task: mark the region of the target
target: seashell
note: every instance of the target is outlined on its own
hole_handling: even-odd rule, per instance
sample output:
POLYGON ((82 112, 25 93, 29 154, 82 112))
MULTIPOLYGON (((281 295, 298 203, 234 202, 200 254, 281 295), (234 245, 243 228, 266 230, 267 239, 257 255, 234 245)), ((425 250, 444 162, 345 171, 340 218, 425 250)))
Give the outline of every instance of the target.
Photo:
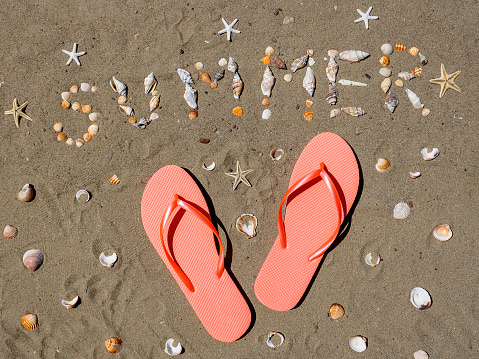
POLYGON ((263 79, 261 83, 261 89, 264 96, 266 96, 270 97, 271 95, 271 91, 275 83, 275 78, 273 74, 268 65, 267 65, 264 72, 263 77, 263 79))
POLYGON ((303 79, 303 86, 310 96, 313 96, 315 89, 316 83, 314 73, 310 66, 306 69, 306 73, 303 79))
POLYGON ((155 91, 157 84, 158 83, 155 77, 153 72, 152 72, 144 79, 145 95, 146 95, 154 91, 155 91))
POLYGON ((340 303, 335 303, 333 304, 332 304, 329 310, 329 314, 331 318, 335 320, 341 318, 345 313, 344 307, 339 304, 340 303))
POLYGON ((176 71, 180 77, 181 81, 185 83, 186 84, 194 84, 194 82, 192 78, 190 73, 186 70, 179 68, 177 68, 176 71))
POLYGON ((66 144, 70 146, 71 145, 73 145, 74 141, 72 138, 69 138, 66 140, 66 144))
POLYGON ((423 288, 419 287, 414 287, 416 288, 413 288, 410 294, 410 301, 413 305, 415 307, 422 310, 430 307, 432 303, 432 300, 429 293, 423 288))
POLYGON ((151 101, 150 99, 149 105, 150 113, 159 107, 160 95, 155 95, 157 96, 152 96, 151 101))
POLYGON ((387 93, 385 101, 385 105, 390 112, 393 113, 398 104, 398 100, 396 96, 389 90, 387 93))
POLYGON ((230 56, 229 59, 227 66, 228 71, 233 72, 231 73, 236 73, 238 69, 238 67, 237 63, 236 63, 234 58, 230 56))
POLYGON ((417 67, 410 72, 415 75, 420 75, 422 73, 422 69, 421 67, 417 67))
POLYGON ((228 61, 224 58, 222 58, 218 61, 218 65, 221 66, 226 66, 228 61))
POLYGON ((62 92, 61 95, 63 101, 67 101, 68 102, 70 100, 71 96, 71 92, 67 91, 68 92, 62 92))
POLYGON ((117 79, 113 76, 111 81, 110 79, 110 85, 114 91, 120 95, 121 96, 127 97, 127 88, 126 84, 123 83, 117 79))
POLYGON ((75 143, 78 148, 82 147, 85 143, 86 142, 82 139, 78 138, 75 141, 75 143))
POLYGON ((233 94, 235 99, 239 99, 243 88, 243 82, 238 72, 236 72, 233 79, 233 86, 232 84, 233 90, 233 94))
POLYGON ((422 112, 422 116, 425 117, 429 115, 431 111, 430 109, 424 108, 423 108, 422 112))
POLYGON ((331 105, 335 105, 337 102, 337 93, 335 83, 331 82, 329 82, 329 89, 326 95, 326 101, 331 105))
POLYGON ((63 129, 63 124, 60 122, 58 122, 54 124, 53 127, 54 131, 59 132, 61 132, 63 129))
POLYGON ((433 148, 431 152, 428 152, 427 147, 426 147, 421 150, 421 154, 424 160, 426 160, 426 161, 435 159, 439 154, 439 150, 437 148, 433 148))
POLYGON ((442 241, 447 241, 452 238, 453 234, 450 225, 446 224, 442 224, 437 226, 433 229, 433 235, 437 240, 442 241))
POLYGON ((119 350, 122 343, 122 341, 120 338, 116 337, 112 337, 105 341, 105 345, 108 352, 111 353, 115 353, 119 350))
POLYGON ((136 119, 138 118, 131 116, 133 117, 131 117, 128 119, 129 123, 133 125, 134 124, 139 121, 136 119))
POLYGON ((83 202, 85 203, 89 201, 91 197, 90 193, 86 190, 82 189, 78 191, 77 191, 76 195, 76 199, 81 202, 83 202), (82 198, 83 195, 83 200, 82 198))
POLYGON ((43 263, 44 259, 44 255, 42 251, 38 249, 31 249, 24 253, 23 258, 23 263, 27 269, 28 269, 32 272, 36 271, 43 263))
POLYGON ((200 77, 202 81, 208 84, 211 84, 213 82, 210 77, 206 72, 200 72, 200 77))
POLYGON ((310 50, 307 50, 306 54, 310 56, 310 57, 314 55, 314 50, 312 49, 308 49, 310 50))
POLYGON ((379 254, 375 252, 371 252, 366 255, 365 260, 366 264, 372 267, 374 267, 378 265, 380 263, 381 259, 379 254))
POLYGON ((93 124, 88 127, 88 133, 89 133, 93 136, 95 136, 98 132, 99 128, 97 124, 93 124))
POLYGON ((71 103, 70 103, 66 101, 62 101, 62 104, 61 104, 63 108, 63 109, 67 110, 71 107, 71 103))
POLYGON ((134 116, 134 109, 130 107, 123 105, 119 105, 120 112, 128 116, 134 116))
POLYGON ((60 141, 66 141, 68 139, 68 135, 64 134, 66 133, 61 132, 57 134, 57 140, 60 141))
POLYGON ((211 82, 210 85, 211 90, 212 89, 216 89, 217 87, 217 83, 215 82, 211 82))
POLYGON ((269 331, 268 336, 266 343, 268 346, 274 349, 274 348, 278 347, 283 344, 285 339, 283 334, 278 332, 270 332, 269 331), (278 344, 274 344, 272 341, 273 336, 274 337, 277 336, 280 338, 280 342, 278 344))
POLYGON ((337 55, 338 57, 338 51, 333 49, 327 51, 329 52, 327 53, 330 58, 332 57, 334 59, 337 55))
POLYGON ((198 110, 194 109, 190 109, 188 113, 188 117, 191 119, 194 119, 198 117, 198 110))
POLYGON ((6 225, 3 231, 3 234, 4 238, 9 239, 13 239, 17 236, 18 232, 18 230, 16 227, 8 225, 6 225))
POLYGON ((218 72, 214 75, 213 82, 215 83, 223 78, 225 74, 225 70, 224 69, 219 72, 218 72))
POLYGON ((267 56, 266 56, 259 61, 263 62, 263 64, 270 64, 271 62, 270 58, 267 56))
POLYGON ((418 96, 412 91, 406 88, 406 92, 410 101, 416 109, 420 109, 420 108, 424 107, 424 104, 421 104, 421 102, 418 96))
POLYGON ((390 78, 385 78, 381 83, 380 87, 384 93, 387 93, 389 90, 392 82, 390 78))
POLYGON ((262 104, 262 105, 267 107, 268 106, 270 105, 270 99, 267 97, 263 99, 262 104))
POLYGON ((84 141, 89 142, 92 140, 92 136, 89 132, 84 134, 83 133, 83 137, 84 141))
POLYGON ((280 69, 286 70, 287 68, 286 64, 285 63, 282 59, 277 56, 272 56, 271 59, 272 59, 275 66, 280 69))
POLYGON ((201 70, 205 67, 204 66, 202 62, 196 62, 194 65, 194 66, 197 70, 201 70))
POLYGON ((370 56, 370 54, 365 52, 353 50, 346 50, 348 51, 344 51, 339 54, 339 59, 351 62, 358 62, 370 56))
POLYGON ((357 352, 362 352, 366 350, 367 348, 367 338, 366 338, 362 336, 356 336, 349 339, 349 344, 351 348, 352 349, 357 352))
POLYGON ((377 171, 380 172, 386 172, 390 169, 391 165, 389 160, 384 158, 379 158, 375 166, 377 171))
POLYGON ((63 306, 67 309, 71 309, 75 307, 77 305, 79 298, 79 296, 76 296, 76 297, 69 301, 65 300, 62 300, 61 302, 63 306))
POLYGON ((393 51, 393 49, 392 45, 386 43, 382 45, 381 46, 381 52, 385 55, 391 55, 393 51))
POLYGON ((409 52, 411 56, 415 56, 419 53, 419 49, 416 47, 411 47, 409 50, 409 52))
POLYGON ((250 214, 243 214, 237 219, 236 223, 236 227, 239 232, 244 234, 246 235, 248 239, 253 237, 256 236, 257 219, 254 215, 250 214))
POLYGON ((310 56, 306 54, 300 58, 294 60, 291 65, 291 70, 293 73, 302 68, 306 66, 308 62, 309 57, 310 56))
POLYGON ((311 121, 313 118, 313 112, 310 110, 308 110, 303 113, 303 116, 307 121, 311 121))
MULTIPOLYGON (((155 120, 159 118, 159 115, 156 113, 151 113, 149 118, 149 122, 152 122, 150 121, 155 120)), ((194 109, 193 111, 195 111, 194 109)))
POLYGON ((89 114, 92 108, 91 105, 86 104, 88 105, 83 105, 82 108, 82 112, 87 114, 88 112, 89 114))
POLYGON ((314 65, 316 63, 312 56, 310 54, 308 61, 308 66, 310 66, 310 67, 314 65))
POLYGON ((311 107, 313 105, 313 101, 309 99, 306 100, 306 105, 307 107, 311 107))
POLYGON ((235 116, 242 117, 243 115, 243 109, 240 107, 237 107, 233 108, 232 112, 235 116))
POLYGON ((407 81, 408 81, 416 77, 414 74, 407 72, 400 72, 399 74, 398 72, 398 77, 399 77, 407 81))
POLYGON ((83 92, 89 92, 91 89, 91 85, 87 83, 81 83, 80 88, 83 92))
POLYGON ((73 93, 78 93, 79 88, 78 85, 72 85, 70 89, 70 92, 73 93))
POLYGON ((283 25, 287 25, 293 23, 294 23, 294 17, 288 15, 284 17, 283 21, 283 25))
POLYGON ((37 328, 38 324, 38 318, 36 314, 29 313, 21 317, 21 322, 24 327, 29 330, 33 330, 33 329, 37 328))
POLYGON ((421 176, 421 172, 409 172, 409 176, 414 179, 419 177, 421 176))
POLYGON ((91 87, 91 92, 94 93, 98 91, 98 87, 94 85, 94 86, 91 87))
POLYGON ((338 81, 338 83, 344 86, 351 86, 362 87, 366 87, 367 85, 367 84, 359 82, 348 80, 342 79, 338 81))
POLYGON ((330 113, 330 118, 333 118, 337 116, 342 113, 341 109, 332 109, 330 113))
POLYGON ((29 202, 33 199, 34 195, 34 191, 33 187, 29 184, 25 184, 20 191, 19 191, 17 196, 19 201, 24 202, 29 202))
POLYGON ((395 46, 396 51, 405 51, 406 47, 406 45, 398 43, 396 43, 395 46))
POLYGON ((429 357, 428 353, 422 350, 420 350, 416 351, 413 355, 414 355, 414 359, 428 359, 429 357))
POLYGON ((152 121, 146 117, 142 117, 137 122, 133 123, 133 126, 138 128, 141 129, 145 129, 149 123, 152 121))
POLYGON ((271 110, 267 109, 264 109, 262 115, 262 119, 267 120, 269 120, 271 116, 271 110))
POLYGON ((98 121, 98 120, 100 116, 100 114, 96 112, 92 112, 94 113, 90 113, 89 116, 90 121, 94 122, 98 121))
POLYGON ((120 181, 117 175, 116 174, 112 176, 109 180, 110 183, 115 184, 119 184, 120 182, 120 181))
POLYGON ((403 87, 403 81, 401 79, 397 79, 395 82, 395 85, 399 87, 403 87))
POLYGON ((291 82, 292 80, 292 74, 285 74, 284 76, 284 80, 287 82, 291 82))
POLYGON ((209 165, 208 166, 204 163, 202 164, 202 168, 206 170, 210 171, 214 170, 215 166, 216 166, 214 161, 209 165))
POLYGON ((275 49, 270 46, 268 46, 265 50, 265 56, 269 57, 273 57, 271 56, 275 55, 275 49))
POLYGON ((107 256, 105 255, 103 251, 99 256, 99 260, 102 265, 108 267, 112 268, 118 259, 118 257, 116 253, 111 254, 113 255, 107 256))
POLYGON ((184 98, 189 106, 194 109, 197 109, 197 91, 191 86, 187 83, 185 83, 185 89, 184 98))
POLYGON ((278 161, 281 159, 284 154, 284 150, 280 148, 274 148, 270 153, 270 158, 271 158, 273 162, 278 161))
POLYGON ((81 104, 78 102, 74 102, 73 104, 72 102, 71 108, 76 111, 79 111, 81 108, 81 104))
POLYGON ((346 113, 350 115, 351 116, 357 117, 366 114, 366 111, 359 107, 349 107, 345 108, 341 108, 341 111, 346 113))
POLYGON ((176 346, 173 346, 174 340, 175 339, 172 338, 168 339, 165 345, 165 351, 168 355, 173 356, 175 356, 181 354, 183 350, 183 348, 179 342, 178 343, 176 346))
POLYGON ((328 65, 326 68, 326 74, 330 82, 334 82, 336 81, 336 77, 338 70, 338 65, 336 61, 335 62, 335 57, 339 53, 335 50, 330 50, 329 49, 328 54, 330 57, 328 65))
POLYGON ((388 66, 390 64, 390 60, 388 56, 382 56, 379 61, 380 64, 384 66, 388 66))
POLYGON ((422 54, 419 51, 419 54, 420 62, 423 66, 427 64, 428 62, 427 58, 422 54))
POLYGON ((391 69, 384 67, 379 70, 379 74, 383 76, 384 77, 390 77, 392 73, 391 69))
POLYGON ((396 219, 406 219, 410 214, 410 208, 408 204, 403 202, 399 202, 399 203, 395 205, 393 213, 393 217, 396 219))

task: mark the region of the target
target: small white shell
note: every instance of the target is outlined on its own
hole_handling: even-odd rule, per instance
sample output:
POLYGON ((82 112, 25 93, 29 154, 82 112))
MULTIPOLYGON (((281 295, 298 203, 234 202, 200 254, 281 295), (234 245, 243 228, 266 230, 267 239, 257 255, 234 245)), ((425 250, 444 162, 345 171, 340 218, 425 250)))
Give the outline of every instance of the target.
POLYGON ((105 252, 102 252, 99 257, 100 262, 103 266, 110 267, 110 268, 114 266, 115 263, 118 259, 118 257, 116 253, 111 254, 113 255, 107 256, 103 253, 105 252))
POLYGON ((313 96, 316 86, 316 82, 314 73, 312 69, 308 66, 304 77, 303 80, 303 88, 307 91, 310 96, 313 96))
POLYGON ((61 302, 63 306, 67 309, 70 309, 75 307, 79 299, 79 296, 74 297, 71 301, 63 300, 61 302))
POLYGON ((159 118, 159 114, 155 113, 151 113, 149 120, 150 121, 155 120, 159 118))
POLYGON ((271 70, 267 64, 263 75, 263 79, 261 83, 261 88, 263 95, 270 97, 271 95, 271 91, 275 83, 275 78, 271 70))
POLYGON ((312 66, 316 63, 315 61, 311 56, 311 54, 308 59, 308 66, 312 66))
POLYGON ((284 150, 280 148, 274 148, 270 153, 270 157, 274 163, 274 161, 279 161, 282 157, 284 154, 284 150))
POLYGON ((94 93, 98 91, 98 87, 94 85, 94 86, 91 87, 91 92, 94 93))
POLYGON ((392 82, 390 78, 385 78, 382 82, 380 86, 383 92, 386 93, 388 92, 390 87, 392 83, 392 82))
POLYGON ((453 234, 451 227, 447 224, 443 224, 436 226, 433 230, 433 235, 437 240, 442 241, 447 241, 452 238, 453 234))
POLYGON ((81 189, 76 194, 76 198, 78 201, 87 202, 90 200, 91 196, 89 192, 87 190, 81 189), (82 196, 87 196, 82 198, 84 199, 81 199, 82 196))
POLYGON ((117 79, 116 79, 113 75, 112 80, 110 80, 110 85, 115 92, 122 96, 127 97, 127 88, 126 84, 123 83, 117 79))
POLYGON ((379 70, 379 74, 383 76, 384 77, 389 77, 393 74, 392 73, 391 69, 384 67, 383 67, 379 70))
POLYGON ((71 97, 71 92, 67 91, 68 92, 62 92, 61 96, 62 98, 62 100, 67 101, 69 101, 71 97))
POLYGON ((419 177, 420 175, 421 177, 421 172, 409 172, 409 176, 414 179, 419 177))
POLYGON ((98 133, 99 129, 99 126, 97 124, 93 124, 88 127, 88 133, 89 133, 93 136, 94 136, 98 133))
POLYGON ((183 349, 183 348, 179 342, 178 343, 176 346, 173 346, 174 339, 173 338, 169 338, 171 339, 168 339, 165 345, 165 351, 168 355, 173 356, 180 355, 183 349))
POLYGON ((349 344, 351 348, 352 349, 357 352, 362 352, 366 350, 367 348, 367 338, 366 338, 362 336, 356 336, 349 339, 349 344))
POLYGON ((185 83, 185 89, 184 98, 189 106, 194 109, 196 109, 198 108, 197 103, 197 90, 195 89, 187 83, 185 83))
POLYGON ((222 58, 218 61, 218 65, 224 67, 222 66, 226 66, 228 62, 227 59, 223 58, 222 58))
POLYGON ((425 117, 429 115, 431 111, 431 110, 427 108, 423 108, 422 111, 422 116, 425 117))
POLYGON ((230 56, 227 65, 228 72, 229 71, 233 73, 236 73, 238 69, 238 66, 235 60, 232 56, 230 56))
POLYGON ((269 331, 268 336, 266 343, 269 347, 274 349, 274 348, 278 347, 283 344, 285 339, 283 334, 279 332, 270 332, 269 331), (279 343, 275 345, 272 341, 272 339, 274 336, 278 336, 280 338, 280 342, 279 343))
POLYGON ((89 117, 90 121, 95 122, 97 122, 100 116, 101 115, 97 112, 93 112, 89 114, 89 117))
POLYGON ((89 92, 91 89, 91 85, 87 83, 81 83, 80 88, 83 92, 89 92))
POLYGON ((202 168, 206 170, 210 171, 214 170, 215 166, 216 166, 214 160, 210 165, 206 165, 205 163, 202 164, 202 168))
POLYGON ((349 86, 366 87, 367 85, 367 84, 359 82, 343 79, 342 79, 338 81, 338 83, 344 86, 349 86))
POLYGON ((201 62, 196 62, 194 65, 197 70, 202 70, 204 68, 204 64, 201 62))
POLYGON ((265 109, 264 111, 263 109, 262 118, 263 119, 267 120, 270 119, 271 115, 271 110, 269 109, 265 109))
POLYGON ((342 113, 341 109, 332 109, 330 113, 330 118, 333 118, 337 116, 342 113))
POLYGON ((134 116, 134 109, 128 106, 123 105, 119 105, 120 112, 128 116, 134 116))
POLYGON ((181 81, 185 83, 186 84, 194 84, 194 82, 192 78, 190 73, 186 70, 179 68, 177 68, 176 71, 180 77, 181 81))
POLYGON ((430 307, 432 303, 432 301, 429 293, 423 288, 419 287, 414 287, 416 288, 413 288, 410 294, 410 301, 413 305, 415 307, 419 309, 426 309, 430 307))
POLYGON ((366 264, 372 267, 374 267, 378 265, 380 263, 381 259, 379 254, 375 252, 371 252, 366 255, 365 260, 366 264))
POLYGON ((421 150, 421 154, 424 160, 426 160, 426 161, 435 159, 439 154, 439 150, 437 148, 433 148, 431 152, 428 152, 427 147, 426 147, 421 150))
POLYGON ((393 216, 396 219, 406 219, 410 214, 410 208, 408 204, 403 202, 400 202, 394 207, 393 216))
POLYGON ((239 232, 244 234, 246 235, 248 239, 253 237, 256 236, 257 219, 254 215, 250 214, 243 214, 237 219, 236 223, 236 227, 239 232))
POLYGON ((386 43, 381 46, 381 50, 384 55, 388 55, 392 54, 393 50, 393 46, 390 44, 386 43))
POLYGON ((407 88, 405 90, 407 94, 410 101, 416 109, 420 109, 425 106, 422 104, 417 94, 407 88))
POLYGON ((414 355, 414 359, 428 359, 429 357, 428 353, 422 350, 420 350, 416 351, 413 355, 414 355))
POLYGON ((289 73, 284 75, 284 80, 287 82, 291 82, 292 80, 292 74, 289 73))

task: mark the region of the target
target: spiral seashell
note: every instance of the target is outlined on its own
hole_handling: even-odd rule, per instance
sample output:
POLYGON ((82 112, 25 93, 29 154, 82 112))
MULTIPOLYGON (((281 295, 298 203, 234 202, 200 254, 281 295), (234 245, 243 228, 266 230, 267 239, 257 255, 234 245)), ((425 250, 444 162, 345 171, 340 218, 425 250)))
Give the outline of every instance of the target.
POLYGON ((388 66, 390 64, 390 60, 388 56, 382 56, 379 61, 381 65, 386 66, 388 66))
POLYGON ((73 104, 72 102, 71 108, 75 111, 79 111, 81 108, 81 104, 78 102, 74 102, 73 104))
POLYGON ((88 133, 89 133, 93 136, 94 136, 98 133, 99 129, 98 125, 97 124, 93 124, 88 127, 88 133))
POLYGON ((309 55, 307 54, 295 60, 294 60, 291 65, 291 70, 293 73, 307 65, 309 59, 309 55))
POLYGON ((200 72, 200 77, 202 81, 208 84, 211 84, 213 82, 210 77, 206 72, 200 72))
POLYGON ((237 219, 236 223, 236 227, 239 232, 245 234, 247 237, 249 239, 255 236, 256 236, 257 219, 254 215, 250 214, 243 214, 237 219))
POLYGON ((158 82, 155 77, 153 72, 151 72, 144 80, 145 95, 146 95, 154 91, 155 91, 158 82))
POLYGON ((422 73, 422 69, 421 67, 417 67, 410 72, 415 75, 420 75, 422 73))
POLYGON ((188 113, 188 117, 191 119, 194 119, 198 117, 198 110, 196 109, 190 109, 188 113))
POLYGON ((406 49, 406 45, 398 43, 396 43, 395 46, 396 51, 405 51, 406 49))
POLYGON ((203 162, 202 164, 202 168, 205 170, 210 171, 215 170, 213 169, 217 166, 216 165, 214 161, 209 165, 205 165, 207 164, 203 162))
POLYGON ((338 81, 338 83, 344 86, 348 86, 363 87, 367 87, 367 84, 365 83, 361 83, 361 82, 344 79, 342 79, 338 81))
POLYGON ((333 118, 337 116, 342 113, 341 109, 332 109, 330 113, 330 118, 333 118))
POLYGON ((390 169, 391 165, 389 160, 384 158, 379 158, 375 166, 377 171, 380 172, 386 172, 390 169))
POLYGON ((20 191, 19 191, 17 196, 19 201, 24 202, 29 202, 33 199, 34 195, 34 191, 33 187, 29 184, 25 184, 20 191))
POLYGON ((348 107, 346 108, 341 108, 341 111, 346 113, 351 116, 357 117, 366 114, 366 111, 359 107, 348 107))
POLYGON ((233 108, 232 112, 235 116, 242 117, 243 115, 243 109, 240 107, 237 107, 233 108))
POLYGON ((416 288, 413 288, 410 294, 410 301, 413 305, 415 307, 422 310, 426 309, 430 307, 432 303, 432 300, 430 294, 424 288, 418 287, 414 287, 416 288))
POLYGON ((79 298, 79 296, 76 296, 76 297, 69 301, 65 300, 62 300, 61 302, 63 306, 67 309, 71 309, 75 307, 77 305, 79 298))
POLYGON ((311 67, 307 67, 306 73, 304 78, 303 79, 303 86, 310 96, 313 96, 315 89, 316 83, 314 73, 311 67))
POLYGON ((128 116, 134 116, 134 109, 128 106, 123 105, 119 105, 120 112, 128 116))
POLYGON ((307 121, 311 121, 313 118, 313 112, 310 110, 308 110, 303 113, 303 116, 307 121))
POLYGON ((155 95, 157 96, 152 96, 151 101, 150 99, 149 105, 150 113, 159 107, 160 95, 155 95))
POLYGON ((415 359, 428 359, 429 357, 428 353, 422 350, 418 350, 413 354, 414 358, 415 359))
POLYGON ((428 62, 427 58, 422 54, 419 51, 420 62, 423 66, 427 64, 428 62))
POLYGON ((391 76, 392 72, 391 69, 384 67, 379 70, 379 74, 386 78, 391 76))
POLYGON ((116 337, 112 337, 105 341, 106 350, 110 353, 115 353, 119 350, 122 343, 122 341, 120 338, 116 337))
POLYGON ((29 330, 32 330, 38 327, 38 319, 37 315, 32 313, 29 313, 21 317, 21 322, 24 327, 29 330))
POLYGON ((121 96, 127 97, 127 85, 117 79, 116 79, 113 75, 112 80, 110 80, 110 85, 114 91, 120 95, 121 96))
POLYGON ((385 105, 390 112, 393 113, 398 104, 398 100, 396 96, 389 90, 387 93, 385 101, 385 105))
POLYGON ((285 338, 283 334, 279 332, 270 332, 269 331, 268 336, 266 343, 268 346, 269 347, 274 349, 280 346, 284 343, 285 338), (272 340, 273 336, 274 337, 277 336, 280 338, 280 342, 278 344, 274 344, 272 340))
POLYGON ((243 86, 243 82, 238 72, 236 72, 233 79, 233 86, 232 84, 234 98, 237 99, 239 99, 242 92, 243 86))
POLYGON ((335 57, 339 53, 335 50, 329 50, 328 52, 328 56, 330 57, 327 68, 325 69, 327 77, 330 82, 334 82, 336 81, 336 77, 338 70, 338 65, 336 61, 335 62, 335 57))
POLYGON ((331 105, 335 105, 337 102, 337 95, 336 86, 334 82, 329 82, 329 89, 326 95, 326 101, 331 105))
POLYGON ((374 268, 376 266, 380 263, 381 259, 379 254, 375 252, 371 252, 366 255, 365 260, 366 264, 374 268))
POLYGON ((110 268, 114 266, 114 265, 118 259, 118 257, 116 253, 111 254, 113 255, 107 256, 105 255, 103 251, 99 256, 99 260, 102 265, 110 268))
POLYGON ((387 93, 389 90, 392 82, 390 78, 385 78, 381 83, 380 87, 384 93, 387 93))
POLYGON ((117 175, 116 174, 112 176, 109 180, 110 183, 115 184, 119 184, 120 182, 120 181, 117 175))
POLYGON ((80 202, 85 202, 85 203, 89 201, 91 197, 89 192, 86 190, 82 189, 78 191, 77 191, 76 195, 76 199, 80 202))
POLYGON ((370 54, 365 52, 354 50, 346 50, 348 51, 344 51, 339 54, 339 59, 351 62, 358 62, 370 56, 370 54))
POLYGON ((415 56, 419 53, 419 49, 416 47, 411 47, 409 50, 409 52, 411 56, 415 56))
POLYGON ((214 75, 213 82, 215 83, 219 81, 223 78, 225 74, 225 70, 224 69, 218 72, 214 75))
POLYGON ((228 71, 233 72, 231 73, 236 73, 238 69, 238 65, 235 61, 235 59, 231 56, 230 55, 227 66, 228 71))
POLYGON ((192 78, 190 73, 186 70, 179 68, 177 68, 176 71, 178 74, 182 82, 183 82, 186 84, 194 84, 194 82, 192 78))
POLYGON ((393 51, 393 49, 392 45, 386 43, 382 45, 381 46, 381 52, 385 55, 391 55, 393 51))
POLYGON ((261 83, 261 89, 264 96, 266 96, 270 97, 271 95, 271 91, 275 83, 275 78, 273 74, 268 65, 267 65, 264 72, 263 77, 263 79, 261 83))
POLYGON ((165 351, 168 355, 173 356, 174 356, 178 355, 182 353, 183 349, 182 345, 178 342, 179 343, 175 346, 173 346, 174 340, 175 339, 171 338, 169 339, 168 339, 165 345, 165 351))
POLYGON ((27 269, 28 269, 33 272, 37 270, 43 263, 44 259, 44 255, 42 251, 38 249, 31 249, 24 253, 23 258, 23 263, 27 269))
POLYGON ((270 153, 270 157, 273 162, 278 161, 281 159, 284 154, 284 150, 280 148, 274 148, 270 153))
POLYGON ((16 227, 8 225, 6 225, 3 231, 3 234, 4 238, 9 239, 13 239, 17 236, 18 232, 18 230, 16 227))
POLYGON ((420 109, 425 106, 422 104, 418 96, 412 91, 406 88, 406 92, 410 101, 416 109, 420 109))
POLYGON ((197 93, 196 89, 195 89, 187 83, 185 83, 185 89, 184 98, 189 106, 194 109, 196 109, 198 108, 197 103, 197 93))
POLYGON ((408 72, 400 72, 399 74, 398 72, 398 77, 399 77, 407 81, 411 80, 412 79, 417 77, 413 74, 408 72))
POLYGON ((287 70, 287 67, 285 63, 282 59, 277 56, 272 56, 271 59, 272 59, 275 66, 279 69, 287 70))
MULTIPOLYGON (((133 123, 133 126, 140 129, 145 129, 149 124, 151 121, 150 119, 146 117, 142 117, 137 122, 133 123)), ((157 115, 154 113, 150 114, 153 115, 157 115)), ((155 117, 150 117, 153 118, 155 117)))
POLYGON ((352 349, 357 352, 362 352, 366 350, 367 348, 367 338, 366 338, 362 336, 356 336, 349 339, 349 344, 351 348, 352 349))
POLYGON ((410 208, 408 204, 403 202, 400 202, 394 207, 393 216, 396 219, 406 219, 410 214, 410 208))
POLYGON ((339 304, 339 303, 336 303, 332 304, 329 310, 330 317, 335 320, 341 318, 345 313, 344 307, 339 304))
POLYGON ((437 240, 442 241, 447 241, 452 238, 453 234, 451 227, 447 224, 443 224, 436 226, 433 230, 433 235, 437 240))

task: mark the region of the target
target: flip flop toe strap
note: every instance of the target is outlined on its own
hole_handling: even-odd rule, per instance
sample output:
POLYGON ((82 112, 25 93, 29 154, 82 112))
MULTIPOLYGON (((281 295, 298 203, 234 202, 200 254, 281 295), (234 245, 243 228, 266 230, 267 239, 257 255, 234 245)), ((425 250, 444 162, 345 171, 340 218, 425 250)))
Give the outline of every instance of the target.
POLYGON ((309 258, 310 261, 318 258, 323 255, 325 251, 329 248, 334 241, 339 231, 341 225, 342 209, 341 201, 337 190, 332 180, 325 169, 324 163, 321 163, 319 169, 312 171, 295 182, 286 192, 281 201, 278 213, 278 223, 279 235, 282 248, 286 250, 286 235, 283 217, 282 209, 285 202, 292 193, 301 188, 319 176, 324 181, 331 194, 337 208, 338 220, 336 228, 333 234, 326 242, 321 245, 319 249, 312 254, 309 258))
POLYGON ((219 256, 216 273, 220 279, 224 271, 224 255, 222 242, 216 229, 208 218, 194 207, 185 201, 179 198, 178 194, 174 194, 174 199, 167 208, 162 218, 160 225, 160 233, 161 243, 165 254, 170 264, 183 283, 190 291, 194 292, 195 290, 191 281, 178 264, 172 257, 166 247, 164 239, 164 229, 166 225, 176 208, 180 207, 193 215, 207 226, 211 230, 218 240, 219 246, 219 256))

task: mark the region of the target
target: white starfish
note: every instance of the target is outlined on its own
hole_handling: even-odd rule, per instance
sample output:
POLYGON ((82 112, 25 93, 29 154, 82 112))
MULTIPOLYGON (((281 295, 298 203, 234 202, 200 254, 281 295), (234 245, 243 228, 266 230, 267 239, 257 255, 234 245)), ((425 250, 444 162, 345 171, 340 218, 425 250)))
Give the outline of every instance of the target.
POLYGON ((67 51, 62 49, 62 51, 66 54, 70 56, 70 57, 66 64, 68 66, 74 59, 78 66, 81 66, 80 62, 78 59, 78 57, 86 54, 86 52, 77 52, 76 53, 78 44, 76 43, 74 43, 72 52, 67 51))
POLYGON ((236 23, 238 20, 239 19, 235 19, 231 24, 228 24, 224 18, 222 18, 225 28, 219 31, 218 34, 222 34, 226 32, 227 34, 227 40, 231 42, 231 33, 241 33, 241 31, 234 29, 233 28, 233 27, 236 23))
POLYGON ((362 17, 354 21, 356 23, 364 20, 366 29, 370 28, 369 27, 368 21, 371 20, 378 19, 378 16, 370 16, 370 13, 372 9, 372 6, 370 6, 366 13, 363 13, 361 10, 357 9, 357 11, 360 15, 362 17))

